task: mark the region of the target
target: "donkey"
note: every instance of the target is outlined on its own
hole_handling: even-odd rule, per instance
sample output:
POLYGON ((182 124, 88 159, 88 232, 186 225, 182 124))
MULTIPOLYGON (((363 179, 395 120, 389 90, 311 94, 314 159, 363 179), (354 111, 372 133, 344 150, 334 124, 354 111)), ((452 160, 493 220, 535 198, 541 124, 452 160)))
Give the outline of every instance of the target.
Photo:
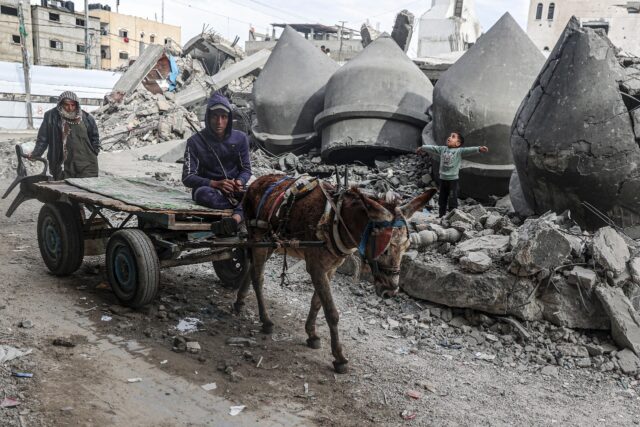
MULTIPOLYGON (((287 249, 287 254, 306 260, 306 269, 312 279, 314 290, 305 327, 308 336, 307 345, 314 349, 320 349, 320 340, 316 333, 316 317, 322 306, 330 331, 334 370, 338 373, 346 373, 348 361, 344 355, 338 332, 339 315, 331 295, 330 283, 337 269, 351 253, 358 249, 372 269, 375 290, 378 296, 385 297, 395 296, 398 291, 401 258, 410 245, 408 229, 406 221, 417 211, 422 209, 437 191, 433 187, 403 206, 369 197, 355 188, 338 192, 330 185, 323 182, 291 206, 282 239, 307 241, 322 240, 327 243, 323 247, 287 249)), ((243 206, 250 236, 254 241, 269 240, 269 231, 263 227, 267 223, 274 229, 278 228, 279 222, 278 218, 257 218, 258 211, 287 189, 292 182, 284 180, 282 175, 266 175, 256 180, 248 189, 244 197, 243 206), (258 219, 263 221, 262 227, 257 227, 258 219)), ((263 294, 263 287, 265 263, 272 254, 274 249, 264 248, 253 248, 251 254, 251 278, 256 296, 263 333, 271 334, 274 326, 267 312, 263 294)), ((237 313, 241 311, 249 289, 248 280, 238 291, 234 308, 237 313)))

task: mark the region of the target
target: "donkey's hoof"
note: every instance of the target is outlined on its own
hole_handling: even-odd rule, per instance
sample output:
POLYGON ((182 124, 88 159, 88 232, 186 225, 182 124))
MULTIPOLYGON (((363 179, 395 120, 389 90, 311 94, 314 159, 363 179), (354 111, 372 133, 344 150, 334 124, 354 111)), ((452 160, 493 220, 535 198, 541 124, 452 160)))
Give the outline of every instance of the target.
POLYGON ((348 371, 348 362, 338 362, 334 361, 333 364, 335 372, 339 374, 346 374, 348 371))
POLYGON ((308 347, 312 348, 313 349, 320 349, 321 347, 321 340, 317 337, 313 337, 315 338, 308 338, 306 342, 308 347))
POLYGON ((245 303, 243 302, 235 302, 233 305, 233 313, 237 315, 238 314, 240 314, 243 310, 245 303))
POLYGON ((262 333, 267 334, 272 334, 273 332, 274 324, 271 322, 267 322, 269 323, 263 323, 262 328, 262 333))

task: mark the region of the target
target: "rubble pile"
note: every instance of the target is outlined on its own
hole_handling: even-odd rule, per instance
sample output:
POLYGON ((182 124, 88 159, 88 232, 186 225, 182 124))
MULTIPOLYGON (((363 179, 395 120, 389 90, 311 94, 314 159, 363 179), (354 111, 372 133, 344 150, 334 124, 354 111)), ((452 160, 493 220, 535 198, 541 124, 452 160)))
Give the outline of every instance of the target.
POLYGON ((171 92, 155 95, 149 92, 144 87, 140 87, 131 94, 127 96, 120 102, 109 102, 92 113, 97 122, 101 138, 102 149, 106 151, 134 148, 171 140, 188 138, 194 132, 189 125, 188 120, 195 124, 199 123, 197 116, 183 107, 176 105, 173 101, 175 94, 171 92))
MULTIPOLYGON (((408 339, 407 353, 426 348, 449 350, 469 349, 472 359, 523 370, 541 370, 544 375, 558 376, 558 368, 591 368, 601 372, 615 371, 630 376, 640 375, 640 283, 637 269, 640 265, 639 246, 610 226, 591 234, 583 231, 569 216, 550 213, 521 222, 518 216, 508 212, 509 208, 498 202, 498 207, 486 207, 476 204, 466 204, 437 222, 427 215, 416 214, 410 221, 412 248, 404 257, 401 269, 401 286, 407 295, 391 301, 372 297, 364 298, 359 309, 371 325, 378 324, 408 339)), ((372 279, 368 270, 357 258, 344 264, 339 271, 345 274, 372 279)))

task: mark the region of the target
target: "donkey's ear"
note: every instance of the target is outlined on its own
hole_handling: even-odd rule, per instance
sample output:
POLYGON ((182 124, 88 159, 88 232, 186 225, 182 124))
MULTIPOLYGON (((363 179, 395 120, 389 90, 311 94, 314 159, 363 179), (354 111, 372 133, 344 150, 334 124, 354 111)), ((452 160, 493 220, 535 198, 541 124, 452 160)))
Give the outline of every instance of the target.
POLYGON ((385 221, 389 221, 393 220, 393 215, 383 206, 379 203, 365 195, 356 188, 352 188, 350 191, 358 198, 360 199, 364 206, 368 216, 370 220, 378 222, 385 221))
POLYGON ((429 200, 436 194, 437 190, 434 188, 429 188, 425 192, 411 200, 411 201, 404 205, 399 208, 405 218, 408 219, 417 211, 423 209, 429 200))

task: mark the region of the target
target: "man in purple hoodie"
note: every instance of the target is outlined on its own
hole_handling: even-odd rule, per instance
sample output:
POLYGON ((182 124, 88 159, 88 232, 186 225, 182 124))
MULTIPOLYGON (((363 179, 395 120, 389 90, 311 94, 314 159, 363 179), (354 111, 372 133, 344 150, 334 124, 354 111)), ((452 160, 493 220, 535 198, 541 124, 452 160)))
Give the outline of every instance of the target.
POLYGON ((192 198, 196 203, 215 209, 233 209, 233 216, 222 220, 218 225, 218 232, 227 234, 231 234, 244 219, 241 204, 242 196, 246 185, 252 174, 249 153, 249 141, 247 135, 240 131, 232 129, 232 114, 230 102, 223 95, 215 93, 208 102, 205 117, 205 129, 197 133, 188 139, 185 151, 182 179, 185 186, 192 189, 192 198))

